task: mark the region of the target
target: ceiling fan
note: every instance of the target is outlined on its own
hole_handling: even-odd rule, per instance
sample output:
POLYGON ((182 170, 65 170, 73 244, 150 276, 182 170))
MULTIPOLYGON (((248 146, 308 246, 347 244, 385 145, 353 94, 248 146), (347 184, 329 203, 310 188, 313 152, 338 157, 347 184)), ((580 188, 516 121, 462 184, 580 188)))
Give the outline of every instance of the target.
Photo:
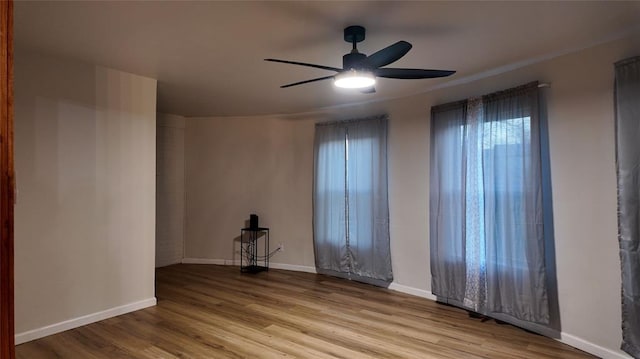
POLYGON ((334 79, 334 83, 337 87, 357 89, 364 93, 374 93, 376 77, 399 79, 421 79, 451 76, 456 71, 444 70, 397 68, 387 68, 383 67, 400 59, 412 48, 411 44, 405 41, 399 41, 368 56, 358 51, 357 44, 365 39, 365 27, 355 25, 344 28, 344 40, 352 44, 351 52, 343 56, 343 68, 339 68, 314 64, 269 58, 264 61, 284 63, 316 68, 338 72, 336 74, 283 85, 281 89, 308 83, 330 79, 334 79))

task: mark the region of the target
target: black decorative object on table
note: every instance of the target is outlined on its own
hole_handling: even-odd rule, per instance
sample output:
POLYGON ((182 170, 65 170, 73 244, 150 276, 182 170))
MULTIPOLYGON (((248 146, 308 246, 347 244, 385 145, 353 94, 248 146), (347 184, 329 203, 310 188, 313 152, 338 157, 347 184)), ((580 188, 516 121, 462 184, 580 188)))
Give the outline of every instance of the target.
POLYGON ((251 214, 250 217, 250 221, 249 228, 254 229, 258 229, 259 227, 259 217, 255 214, 251 214))
POLYGON ((268 271, 270 253, 269 252, 269 228, 257 226, 257 216, 256 217, 256 223, 253 223, 248 227, 241 229, 240 243, 241 249, 240 257, 241 261, 241 272, 246 273, 255 273, 263 271, 268 271), (263 247, 263 255, 259 256, 259 247, 263 247), (264 244, 260 246, 259 242, 261 238, 264 244))

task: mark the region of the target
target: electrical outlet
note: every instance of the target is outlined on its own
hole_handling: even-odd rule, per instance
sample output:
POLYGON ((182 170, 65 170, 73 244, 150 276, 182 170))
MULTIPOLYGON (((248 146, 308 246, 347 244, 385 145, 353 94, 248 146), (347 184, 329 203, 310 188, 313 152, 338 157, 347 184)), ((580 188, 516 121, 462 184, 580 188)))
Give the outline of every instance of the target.
POLYGON ((284 251, 284 245, 281 241, 278 245, 278 250, 282 252, 284 251))

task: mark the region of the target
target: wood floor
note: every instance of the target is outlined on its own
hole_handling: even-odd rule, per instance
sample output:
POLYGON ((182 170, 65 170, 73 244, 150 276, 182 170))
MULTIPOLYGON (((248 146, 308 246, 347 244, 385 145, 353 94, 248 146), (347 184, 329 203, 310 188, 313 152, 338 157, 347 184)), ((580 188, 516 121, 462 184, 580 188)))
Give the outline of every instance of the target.
POLYGON ((315 274, 277 270, 255 274, 240 274, 238 267, 206 265, 175 265, 157 269, 157 306, 103 321, 20 345, 16 349, 17 358, 33 359, 44 358, 235 358, 457 358, 592 358, 592 356, 548 338, 529 333, 509 325, 469 318, 465 311, 420 298, 368 285, 315 274))

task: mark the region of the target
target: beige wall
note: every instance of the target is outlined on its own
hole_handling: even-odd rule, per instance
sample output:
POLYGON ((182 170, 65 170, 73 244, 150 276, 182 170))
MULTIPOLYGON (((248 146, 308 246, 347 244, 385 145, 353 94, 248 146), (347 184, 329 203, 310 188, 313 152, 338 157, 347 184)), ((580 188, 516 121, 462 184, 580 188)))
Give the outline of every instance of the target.
POLYGON ((403 99, 288 117, 222 118, 188 119, 186 129, 187 203, 186 256, 194 258, 234 259, 232 242, 250 212, 257 212, 264 223, 272 228, 272 242, 285 242, 285 251, 276 255, 272 262, 309 266, 313 266, 311 195, 312 173, 313 123, 317 121, 364 116, 385 112, 390 114, 389 151, 389 187, 392 255, 395 283, 419 290, 430 291, 428 219, 429 165, 429 109, 433 105, 489 93, 537 80, 550 83, 550 88, 542 90, 547 99, 548 107, 557 268, 563 340, 606 357, 623 356, 618 349, 621 341, 620 316, 620 275, 617 238, 615 156, 613 106, 613 62, 640 53, 640 40, 628 38, 543 62, 488 78, 403 99))
POLYGON ((15 153, 18 192, 15 216, 15 323, 17 336, 24 340, 50 333, 39 329, 43 327, 117 308, 122 311, 128 305, 154 302, 155 156, 156 80, 108 69, 25 52, 17 49, 15 65, 15 153), (36 331, 25 337, 19 336, 30 331, 36 331))
POLYGON ((180 263, 183 257, 184 242, 185 186, 184 139, 185 120, 183 116, 157 113, 156 174, 156 267, 166 266, 171 264, 180 263))
POLYGON ((310 231, 312 223, 311 207, 313 122, 295 121, 276 118, 255 117, 251 118, 188 118, 186 124, 185 142, 187 203, 186 208, 186 238, 185 257, 234 260, 239 260, 237 239, 251 213, 258 214, 261 226, 270 227, 271 249, 276 248, 279 242, 284 243, 285 250, 271 259, 275 262, 310 266, 314 263, 310 231))

